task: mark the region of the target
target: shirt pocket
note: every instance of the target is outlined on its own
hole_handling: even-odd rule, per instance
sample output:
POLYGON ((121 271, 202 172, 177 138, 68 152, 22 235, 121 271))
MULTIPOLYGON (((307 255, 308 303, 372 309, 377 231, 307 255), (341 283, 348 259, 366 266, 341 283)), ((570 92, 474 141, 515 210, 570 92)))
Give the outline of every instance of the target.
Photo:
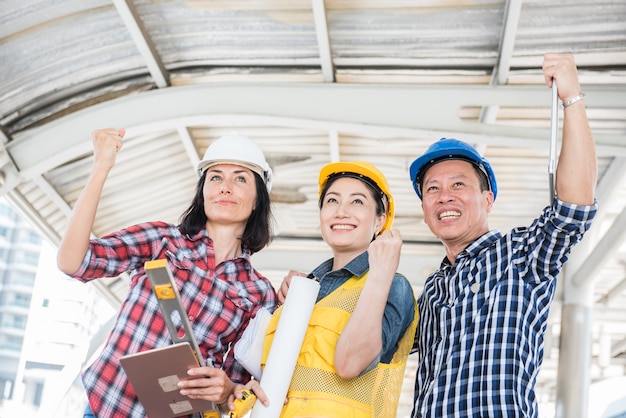
POLYGON ((229 284, 224 296, 233 304, 235 308, 246 312, 250 312, 257 306, 261 304, 261 301, 258 288, 253 282, 237 282, 229 284))
POLYGON ((198 260, 199 256, 194 252, 187 248, 184 248, 177 246, 167 238, 163 238, 159 246, 153 255, 153 260, 166 259, 178 288, 180 290, 185 281, 189 279, 191 275, 197 268, 198 260))

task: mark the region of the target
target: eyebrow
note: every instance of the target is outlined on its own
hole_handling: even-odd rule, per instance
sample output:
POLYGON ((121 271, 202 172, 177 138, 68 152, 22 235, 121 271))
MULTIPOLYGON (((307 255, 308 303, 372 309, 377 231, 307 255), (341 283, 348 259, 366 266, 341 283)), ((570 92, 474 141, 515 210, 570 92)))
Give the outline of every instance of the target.
MULTIPOLYGON (((232 172, 236 174, 243 173, 250 175, 253 172, 246 170, 246 169, 242 167, 243 168, 233 170, 232 172)), ((218 173, 224 173, 224 170, 219 169, 209 168, 207 171, 207 173, 213 172, 218 173)))
MULTIPOLYGON (((454 180, 471 178, 469 176, 463 173, 457 173, 455 174, 444 178, 447 179, 454 180)), ((424 185, 431 183, 438 183, 439 181, 440 180, 433 178, 429 178, 431 179, 427 179, 424 183, 424 185)))
MULTIPOLYGON (((350 191, 349 196, 353 197, 354 196, 359 196, 369 199, 369 198, 367 195, 367 194, 360 192, 351 192, 350 191)), ((326 194, 326 196, 331 195, 340 195, 340 193, 333 191, 328 191, 326 194)))

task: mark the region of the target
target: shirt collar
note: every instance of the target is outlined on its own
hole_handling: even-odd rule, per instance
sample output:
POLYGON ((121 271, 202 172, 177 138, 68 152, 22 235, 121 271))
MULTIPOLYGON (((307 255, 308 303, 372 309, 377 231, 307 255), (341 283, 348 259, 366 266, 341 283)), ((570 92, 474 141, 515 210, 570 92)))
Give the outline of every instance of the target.
MULTIPOLYGON (((208 231, 205 229, 203 229, 191 237, 188 233, 183 235, 190 241, 198 241, 206 239, 208 245, 213 247, 213 242, 212 238, 208 235, 208 231)), ((249 262, 252 252, 246 247, 242 247, 242 253, 240 256, 248 260, 249 262)))
MULTIPOLYGON (((369 260, 367 250, 356 257, 338 271, 344 271, 348 273, 352 276, 361 277, 369 270, 369 260)), ((334 259, 332 258, 325 261, 312 271, 312 275, 319 279, 322 278, 331 271, 334 259)))
MULTIPOLYGON (((457 255, 455 262, 467 258, 472 258, 477 257, 480 252, 485 248, 491 246, 495 242, 501 238, 501 233, 497 231, 488 231, 476 239, 471 243, 462 251, 457 255)), ((441 263, 441 267, 450 266, 453 264, 448 259, 445 255, 441 263)))
POLYGON ((500 232, 496 231, 488 231, 479 237, 470 244, 466 248, 462 253, 466 253, 470 257, 476 257, 480 251, 486 247, 490 246, 499 239, 501 238, 500 232))

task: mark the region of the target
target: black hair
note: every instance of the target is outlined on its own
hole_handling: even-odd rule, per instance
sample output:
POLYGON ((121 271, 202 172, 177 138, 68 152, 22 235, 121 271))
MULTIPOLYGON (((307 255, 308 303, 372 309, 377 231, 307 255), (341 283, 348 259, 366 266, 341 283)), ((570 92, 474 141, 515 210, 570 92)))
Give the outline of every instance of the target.
POLYGON ((358 179, 367 186, 376 204, 376 215, 380 216, 386 213, 386 210, 383 201, 387 199, 386 195, 382 191, 376 184, 374 181, 367 177, 359 174, 347 172, 342 172, 338 173, 334 173, 329 176, 326 183, 323 188, 318 202, 320 210, 322 207, 325 196, 329 188, 337 179, 346 177, 358 179))
POLYGON ((443 161, 452 160, 460 160, 465 161, 471 164, 473 168, 477 175, 481 192, 491 190, 488 178, 484 168, 476 162, 468 158, 460 157, 451 158, 449 157, 444 157, 433 160, 420 169, 418 173, 416 181, 418 182, 419 189, 423 195, 423 183, 426 172, 433 166, 438 163, 443 161))
POLYGON ((474 170, 477 174, 477 176, 479 180, 480 188, 481 192, 491 190, 487 176, 481 168, 475 164, 472 164, 474 170))
MULTIPOLYGON (((240 238, 242 247, 247 248, 253 253, 258 252, 270 243, 273 237, 271 228, 272 220, 271 205, 269 193, 264 182, 258 173, 253 172, 255 181, 257 195, 256 200, 256 205, 246 223, 245 230, 240 238)), ((206 179, 206 171, 204 171, 197 183, 196 192, 189 207, 181 215, 179 227, 183 234, 193 236, 202 230, 206 228, 207 218, 205 211, 203 190, 206 179)))

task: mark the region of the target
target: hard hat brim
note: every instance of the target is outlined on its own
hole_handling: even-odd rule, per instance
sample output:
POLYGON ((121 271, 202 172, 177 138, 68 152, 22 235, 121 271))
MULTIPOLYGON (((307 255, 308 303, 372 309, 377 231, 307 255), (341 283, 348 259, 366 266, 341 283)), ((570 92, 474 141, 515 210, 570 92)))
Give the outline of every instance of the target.
POLYGON ((422 200, 421 185, 425 172, 434 165, 442 161, 455 159, 460 160, 464 160, 478 167, 486 175, 490 189, 494 195, 494 201, 497 194, 497 185, 494 172, 489 162, 485 159, 474 149, 470 145, 455 139, 442 138, 441 140, 432 144, 425 153, 413 161, 409 169, 411 181, 415 191, 420 199, 422 200))
POLYGON ((320 171, 318 182, 319 187, 318 194, 320 198, 328 180, 333 174, 348 173, 353 173, 365 177, 375 184, 378 189, 386 196, 387 200, 386 208, 387 210, 387 219, 380 233, 391 228, 395 215, 395 203, 387 181, 382 172, 372 165, 368 163, 357 161, 352 162, 335 162, 325 165, 320 171))

